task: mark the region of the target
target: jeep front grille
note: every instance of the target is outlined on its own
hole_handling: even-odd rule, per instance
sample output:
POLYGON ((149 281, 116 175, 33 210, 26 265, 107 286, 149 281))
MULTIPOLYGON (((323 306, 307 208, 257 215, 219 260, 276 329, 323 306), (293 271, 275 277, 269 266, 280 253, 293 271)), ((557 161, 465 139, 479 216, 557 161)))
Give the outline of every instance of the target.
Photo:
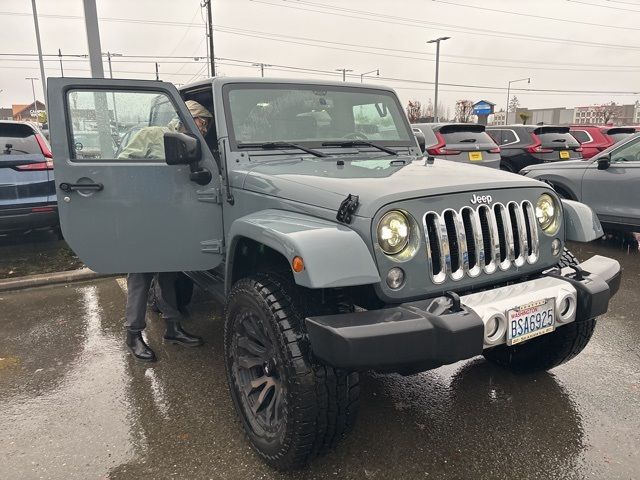
POLYGON ((429 267, 432 280, 437 284, 443 283, 448 279, 459 280, 465 277, 475 277, 483 273, 489 274, 507 270, 513 266, 519 267, 527 263, 532 264, 538 261, 539 255, 538 228, 533 205, 527 200, 519 204, 515 202, 509 202, 506 206, 499 203, 492 207, 482 205, 475 208, 464 207, 459 211, 447 209, 440 213, 429 212, 424 215, 423 223, 429 267))

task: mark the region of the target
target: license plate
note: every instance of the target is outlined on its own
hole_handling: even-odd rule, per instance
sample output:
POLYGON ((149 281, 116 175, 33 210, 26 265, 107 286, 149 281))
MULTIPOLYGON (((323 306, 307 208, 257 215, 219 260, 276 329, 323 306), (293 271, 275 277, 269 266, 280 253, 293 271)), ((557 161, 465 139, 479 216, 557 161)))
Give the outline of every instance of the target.
POLYGON ((560 158, 563 159, 568 159, 570 158, 570 154, 569 151, 560 151, 560 158))
POLYGON ((551 332, 555 330, 555 298, 548 298, 517 307, 508 311, 507 345, 514 345, 551 332))
POLYGON ((472 161, 480 161, 483 159, 482 154, 482 152, 469 152, 469 160, 472 161))

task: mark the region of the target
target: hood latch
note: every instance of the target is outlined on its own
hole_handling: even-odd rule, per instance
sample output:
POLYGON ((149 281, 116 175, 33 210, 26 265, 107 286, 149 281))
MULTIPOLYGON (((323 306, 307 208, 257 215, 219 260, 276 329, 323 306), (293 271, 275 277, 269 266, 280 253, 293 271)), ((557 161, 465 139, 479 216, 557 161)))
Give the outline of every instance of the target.
POLYGON ((336 218, 338 221, 346 224, 350 224, 352 222, 352 218, 355 211, 359 205, 359 196, 355 195, 349 194, 346 199, 342 201, 337 213, 336 218))

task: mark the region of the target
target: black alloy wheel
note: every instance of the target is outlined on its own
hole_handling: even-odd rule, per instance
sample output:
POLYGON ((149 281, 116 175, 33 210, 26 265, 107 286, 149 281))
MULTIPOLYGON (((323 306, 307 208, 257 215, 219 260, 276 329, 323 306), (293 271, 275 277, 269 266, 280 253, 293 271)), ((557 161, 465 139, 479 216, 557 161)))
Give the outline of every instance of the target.
MULTIPOLYGON (((317 311, 321 302, 307 291, 296 286, 285 274, 259 273, 252 277, 241 279, 234 284, 227 298, 224 333, 225 362, 231 397, 247 437, 257 453, 270 465, 281 470, 290 470, 304 467, 310 460, 332 448, 353 425, 356 416, 359 391, 359 374, 319 363, 311 354, 305 333, 304 318, 317 311)), ((337 311, 340 305, 336 300, 327 304, 337 311)))
POLYGON ((285 417, 284 406, 284 386, 281 380, 283 372, 278 370, 278 363, 275 357, 274 343, 265 330, 263 324, 254 311, 247 309, 239 315, 234 325, 231 356, 233 360, 232 367, 234 377, 240 394, 239 399, 243 409, 252 414, 247 416, 253 430, 267 437, 278 435, 285 417))

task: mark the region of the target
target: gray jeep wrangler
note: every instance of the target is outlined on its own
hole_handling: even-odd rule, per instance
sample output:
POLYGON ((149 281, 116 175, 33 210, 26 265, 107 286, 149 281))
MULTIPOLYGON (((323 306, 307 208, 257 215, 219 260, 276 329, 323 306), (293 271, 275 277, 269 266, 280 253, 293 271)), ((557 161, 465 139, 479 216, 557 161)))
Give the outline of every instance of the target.
POLYGON ((482 355, 489 361, 518 372, 550 369, 572 358, 585 347, 620 282, 620 267, 617 261, 597 256, 581 264, 565 249, 565 240, 591 241, 603 233, 592 210, 577 202, 562 200, 543 182, 496 170, 423 157, 396 94, 389 88, 329 82, 218 78, 185 86, 179 91, 171 84, 153 81, 57 78, 49 80, 49 111, 61 223, 65 239, 88 266, 99 272, 181 271, 225 303, 224 350, 230 393, 245 431, 256 452, 270 464, 281 469, 297 468, 333 446, 354 423, 359 393, 359 371, 374 370, 410 374, 482 355), (118 158, 116 152, 140 130, 162 128, 161 147, 137 158, 118 158), (214 112, 212 128, 202 137, 183 102, 193 98, 214 112), (96 131, 100 138, 100 153, 85 159, 75 140, 76 132, 96 131))

